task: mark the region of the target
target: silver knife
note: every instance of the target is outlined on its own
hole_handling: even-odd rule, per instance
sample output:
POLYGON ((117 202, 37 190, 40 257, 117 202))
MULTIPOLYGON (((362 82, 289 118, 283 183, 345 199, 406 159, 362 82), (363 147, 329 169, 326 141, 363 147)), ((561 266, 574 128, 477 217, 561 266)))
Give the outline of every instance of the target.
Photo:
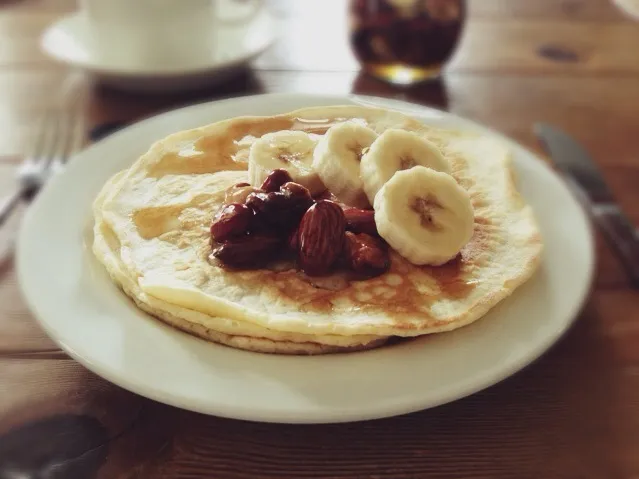
POLYGON ((586 150, 571 137, 556 127, 542 123, 536 123, 534 127, 534 131, 555 164, 571 185, 578 190, 579 196, 607 241, 620 260, 629 278, 633 285, 639 287, 639 238, 636 233, 636 229, 621 209, 614 196, 594 162, 586 150))

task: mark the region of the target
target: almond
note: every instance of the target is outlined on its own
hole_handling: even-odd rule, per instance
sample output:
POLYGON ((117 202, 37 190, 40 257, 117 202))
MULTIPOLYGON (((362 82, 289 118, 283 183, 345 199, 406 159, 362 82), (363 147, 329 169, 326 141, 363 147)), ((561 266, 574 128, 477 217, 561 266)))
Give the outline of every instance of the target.
POLYGON ((245 235, 248 231, 254 216, 253 211, 245 205, 241 204, 230 204, 222 207, 215 216, 211 225, 210 230, 213 240, 217 242, 222 242, 236 236, 245 235))
POLYGON ((299 265, 304 272, 310 276, 318 276, 328 273, 340 255, 343 247, 346 221, 341 207, 332 201, 321 200, 309 208, 303 216, 299 226, 298 239, 298 257, 299 265))
POLYGON ((283 241, 276 236, 256 234, 245 236, 227 241, 213 248, 211 256, 217 259, 226 266, 234 268, 247 269, 256 269, 276 257, 283 241))
POLYGON ((375 214, 373 210, 365 210, 353 207, 344 207, 344 213, 346 220, 346 229, 355 233, 365 233, 372 236, 379 236, 376 225, 374 216, 375 214))
POLYGON ((284 169, 276 169, 271 172, 263 182, 260 189, 268 193, 275 192, 279 190, 281 186, 288 182, 293 181, 288 171, 284 169))
POLYGON ((344 245, 344 257, 349 266, 357 275, 368 278, 380 275, 387 271, 390 266, 390 257, 387 245, 380 239, 364 233, 356 234, 346 231, 344 245))

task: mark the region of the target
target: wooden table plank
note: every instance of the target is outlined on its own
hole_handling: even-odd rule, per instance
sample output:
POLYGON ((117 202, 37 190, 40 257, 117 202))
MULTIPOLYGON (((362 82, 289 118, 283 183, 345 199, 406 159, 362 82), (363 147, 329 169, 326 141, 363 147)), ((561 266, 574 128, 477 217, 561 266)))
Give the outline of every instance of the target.
MULTIPOLYGON (((619 9, 614 6, 610 0, 466 0, 468 15, 473 18, 499 20, 508 22, 514 19, 525 19, 536 20, 540 19, 597 22, 608 21, 633 22, 620 13, 619 9)), ((279 15, 293 15, 299 17, 311 8, 316 7, 316 0, 298 0, 294 2, 287 0, 267 0, 267 3, 272 10, 279 15)), ((321 4, 327 9, 339 8, 350 0, 322 0, 321 4)), ((61 0, 62 5, 72 0, 61 0)))
POLYGON ((11 261, 2 260, 0 268, 0 357, 4 355, 21 355, 59 350, 58 346, 49 338, 36 321, 23 299, 17 283, 16 274, 11 261))
POLYGON ((5 0, 4 4, 0 3, 8 13, 23 12, 38 12, 42 11, 55 12, 68 12, 73 10, 77 7, 78 3, 76 0, 5 0))
POLYGON ((40 37, 48 25, 61 15, 57 12, 35 11, 20 13, 4 12, 0 11, 0 67, 24 67, 51 62, 48 58, 40 49, 40 37))
POLYGON ((582 74, 586 72, 600 75, 639 73, 639 59, 628 46, 639 40, 639 28, 633 23, 592 23, 568 21, 514 20, 507 23, 477 20, 469 22, 457 55, 451 64, 451 69, 458 72, 483 72, 499 70, 504 73, 582 74), (558 50, 560 55, 555 59, 550 53, 558 50), (545 56, 541 53, 545 50, 552 50, 545 56))
MULTIPOLYGON (((467 0, 468 10, 473 17, 509 20, 513 18, 524 18, 571 19, 581 21, 631 21, 620 13, 610 0, 467 0)), ((11 13, 41 11, 56 13, 64 13, 72 11, 77 7, 77 0, 5 0, 4 4, 0 2, 1 6, 11 13)), ((278 13, 296 12, 308 8, 310 4, 316 3, 316 0, 298 0, 292 3, 288 0, 266 0, 269 7, 278 13)), ((349 0, 322 0, 327 4, 340 2, 344 3, 349 0)))
POLYGON ((482 18, 499 19, 507 21, 514 19, 569 19, 573 21, 587 21, 591 22, 614 21, 621 21, 632 22, 627 17, 623 16, 610 0, 483 0, 467 0, 470 15, 474 18, 482 18))
MULTIPOLYGON (((13 266, 12 254, 17 230, 21 220, 24 209, 20 208, 0 230, 0 355, 18 353, 23 354, 28 353, 58 350, 57 345, 47 337, 30 312, 23 299, 17 283, 16 272, 13 266)), ((13 176, 14 168, 12 164, 4 164, 0 163, 0 198, 9 193, 14 184, 13 176)))
POLYGON ((0 474, 1 478, 31 477, 56 477, 74 479, 109 479, 131 477, 147 463, 156 459, 168 445, 172 434, 171 409, 151 402, 112 385, 94 375, 72 360, 0 359, 0 474))

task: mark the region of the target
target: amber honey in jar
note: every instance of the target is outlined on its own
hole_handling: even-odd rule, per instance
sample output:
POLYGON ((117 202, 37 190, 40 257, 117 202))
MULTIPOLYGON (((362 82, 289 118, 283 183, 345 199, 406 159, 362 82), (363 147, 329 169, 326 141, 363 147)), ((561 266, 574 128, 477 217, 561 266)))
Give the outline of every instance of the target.
POLYGON ((351 45, 356 57, 368 73, 392 83, 406 85, 438 77, 447 61, 452 57, 462 33, 465 16, 465 0, 351 0, 349 11, 351 45))

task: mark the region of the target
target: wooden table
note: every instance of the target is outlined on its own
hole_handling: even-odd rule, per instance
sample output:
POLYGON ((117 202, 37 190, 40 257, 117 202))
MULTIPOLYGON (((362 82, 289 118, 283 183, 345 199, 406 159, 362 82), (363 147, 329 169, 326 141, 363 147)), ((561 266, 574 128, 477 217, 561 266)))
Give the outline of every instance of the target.
MULTIPOLYGON (((455 403, 403 417, 355 424, 316 426, 267 425, 207 417, 158 404, 122 390, 93 375, 65 355, 39 328, 21 298, 11 259, 0 263, 0 478, 171 478, 176 477, 259 478, 427 478, 639 478, 639 295, 631 289, 610 251, 599 239, 597 276, 591 297, 573 329, 542 359, 499 385, 455 403)), ((629 215, 639 224, 639 145, 639 25, 621 15, 607 0, 469 0, 469 19, 461 47, 443 81, 400 91, 359 73, 343 35, 327 36, 326 25, 345 31, 344 0, 277 0, 269 3, 288 22, 280 41, 237 81, 206 92, 150 98, 97 89, 88 104, 92 126, 108 121, 131 121, 178 105, 253 92, 365 93, 430 104, 485 123, 540 152, 530 127, 538 119, 555 123, 569 131, 591 150, 629 215), (319 48, 311 41, 322 37, 319 48)), ((0 1, 0 196, 9 190, 12 168, 37 131, 35 120, 48 105, 66 70, 47 59, 38 49, 38 36, 53 19, 75 7, 72 0, 0 1)), ((9 237, 19 220, 18 216, 2 234, 9 237)))

